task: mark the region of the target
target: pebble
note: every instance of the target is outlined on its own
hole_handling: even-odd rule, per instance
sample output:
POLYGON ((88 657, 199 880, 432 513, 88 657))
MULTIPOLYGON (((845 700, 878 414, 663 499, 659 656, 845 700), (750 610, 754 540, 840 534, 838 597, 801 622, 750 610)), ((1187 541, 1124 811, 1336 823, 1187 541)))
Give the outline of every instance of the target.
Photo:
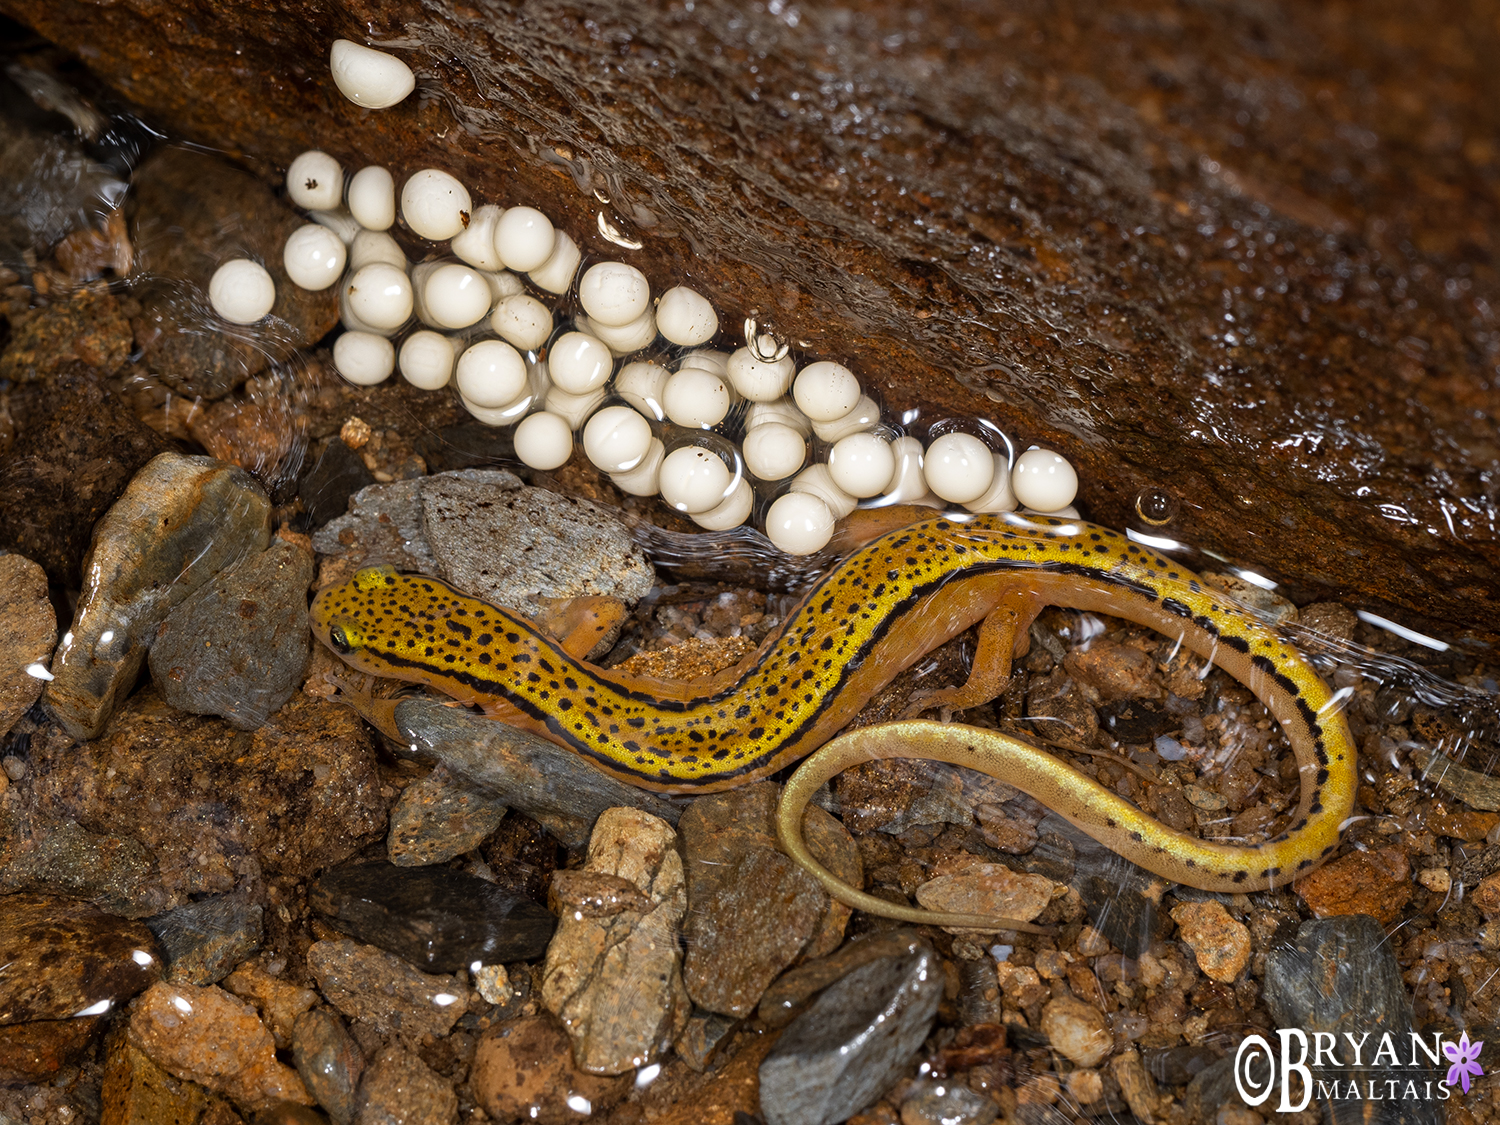
POLYGON ((342 939, 317 941, 307 951, 308 968, 324 997, 350 1020, 366 1020, 382 1031, 395 1032, 413 1041, 425 1034, 437 1038, 448 1034, 454 1024, 468 1010, 470 995, 468 988, 451 976, 423 974, 403 959, 372 946, 342 939))
POLYGON ((310 656, 310 635, 307 616, 307 592, 313 578, 313 560, 308 550, 278 537, 266 551, 250 555, 210 579, 170 612, 151 645, 148 665, 168 704, 190 713, 220 715, 240 730, 256 730, 287 702, 304 681, 310 656))
POLYGON ((1110 1070, 1121 1088, 1121 1092, 1135 1117, 1142 1122, 1154 1121, 1159 1105, 1159 1097, 1154 1081, 1143 1064, 1139 1053, 1133 1048, 1128 1048, 1110 1060, 1110 1070))
MULTIPOLYGON (((762 782, 698 799, 683 814, 680 823, 692 911, 684 933, 688 951, 683 980, 696 1005, 710 1011, 741 1018, 753 1012, 767 986, 800 955, 823 956, 839 946, 850 912, 842 903, 833 903, 819 885, 778 849, 773 819, 781 790, 772 782, 762 782)), ((806 819, 806 835, 814 855, 844 880, 856 886, 863 885, 863 870, 854 840, 834 818, 815 806, 806 819)))
POLYGON ((1480 880, 1471 893, 1470 902, 1488 919, 1500 915, 1500 872, 1494 872, 1480 880))
POLYGON ((670 823, 676 823, 681 809, 668 800, 625 784, 588 765, 579 755, 541 737, 420 696, 398 702, 394 720, 414 756, 442 764, 447 770, 537 821, 570 850, 586 847, 594 823, 607 808, 625 806, 640 808, 670 823))
POLYGON ((355 1125, 450 1125, 458 1120, 458 1100, 451 1083, 440 1077, 419 1058, 399 1044, 389 1044, 377 1054, 365 1071, 357 1093, 358 1103, 354 1118, 355 1125))
POLYGON ((822 1125, 842 1121, 888 1090, 911 1060, 932 1027, 943 992, 943 976, 930 949, 896 957, 886 957, 858 968, 824 991, 810 1007, 789 1024, 759 1068, 761 1109, 768 1125, 822 1125))
POLYGON ((120 310, 120 303, 105 287, 87 286, 36 310, 18 324, 0 352, 0 379, 18 383, 45 381, 72 365, 81 365, 106 377, 116 374, 125 363, 133 347, 132 328, 120 310))
POLYGON ((223 895, 188 903, 169 912, 144 920, 167 954, 168 970, 165 979, 170 983, 205 985, 217 983, 229 974, 235 966, 259 950, 262 938, 262 907, 237 896, 223 895))
POLYGON ((1395 846, 1386 846, 1366 851, 1354 851, 1338 858, 1295 881, 1294 888, 1317 917, 1325 918, 1337 915, 1368 914, 1389 926, 1398 920, 1413 892, 1410 879, 1410 862, 1405 849, 1395 846))
POLYGON ((57 639, 56 616, 48 596, 47 576, 40 566, 20 554, 0 555, 0 737, 9 732, 16 722, 41 695, 47 677, 35 673, 45 671, 57 639))
POLYGON ((140 923, 108 915, 80 900, 56 896, 23 893, 3 897, 0 921, 0 1026, 38 1020, 56 1020, 108 1012, 160 979, 166 960, 150 930, 140 923))
POLYGON ((407 786, 391 811, 387 850, 391 863, 400 866, 425 866, 439 863, 472 850, 496 830, 507 811, 504 801, 454 776, 444 766, 437 766, 428 775, 407 786))
POLYGON ((97 526, 82 568, 87 580, 70 630, 56 653, 45 697, 49 711, 74 739, 98 738, 119 702, 132 687, 158 626, 170 612, 214 575, 250 553, 263 551, 269 542, 270 503, 264 492, 243 470, 212 458, 169 453, 159 454, 137 474, 97 526))
POLYGON ((253 1004, 273 1034, 278 1050, 283 1050, 291 1045, 294 1025, 298 1019, 318 1002, 317 994, 311 990, 281 979, 265 970, 256 961, 244 960, 221 982, 225 990, 253 1004))
POLYGON ((158 982, 144 993, 134 1009, 127 1029, 131 1042, 169 1072, 181 1079, 196 1082, 252 1111, 282 1100, 311 1105, 311 1098, 296 1072, 276 1059, 274 1039, 250 1005, 215 986, 204 987, 158 982))
POLYGON ((101 1017, 44 1020, 0 1026, 0 1083, 41 1083, 56 1079, 64 1068, 77 1065, 89 1050, 95 1037, 106 1021, 101 1017))
POLYGON ((376 863, 350 866, 323 874, 307 891, 311 908, 331 919, 337 928, 361 941, 398 955, 427 972, 447 972, 470 968, 474 963, 505 963, 534 959, 544 953, 557 922, 546 907, 470 874, 439 867, 400 867, 376 863))
POLYGON ((496 1121, 528 1121, 540 1125, 577 1125, 589 1115, 604 1112, 621 1100, 630 1089, 629 1077, 606 1077, 588 1073, 574 1064, 567 1035, 551 1015, 541 1015, 504 1021, 490 1028, 479 1040, 469 1080, 477 1103, 496 1121))
POLYGON ((439 570, 423 531, 421 496, 422 477, 383 484, 373 484, 356 492, 350 501, 348 513, 333 518, 312 535, 312 546, 319 556, 345 557, 352 566, 392 565, 399 570, 435 575, 439 570))
MULTIPOLYGON (((916 897, 923 907, 936 911, 977 914, 1029 922, 1038 916, 1052 900, 1055 885, 1050 878, 1017 872, 1003 864, 973 862, 956 872, 939 875, 917 888, 916 897)), ((967 931, 949 929, 948 932, 962 933, 967 931)))
POLYGON ((596 1074, 618 1074, 646 1065, 660 1056, 681 1033, 691 1008, 682 980, 678 930, 688 901, 676 832, 665 821, 633 808, 614 808, 600 816, 590 838, 587 859, 581 871, 559 872, 552 880, 561 918, 544 965, 541 994, 543 1005, 560 1018, 573 1043, 574 1055, 580 1068, 596 1074))
POLYGON ((236 731, 221 719, 186 715, 167 706, 152 687, 132 695, 104 738, 78 745, 56 728, 31 743, 33 786, 43 812, 73 819, 92 831, 110 830, 140 842, 154 855, 161 884, 174 896, 218 894, 234 890, 243 876, 260 870, 273 875, 306 876, 344 861, 383 832, 386 817, 370 735, 355 713, 300 694, 278 713, 277 722, 250 733, 236 731))
POLYGON ((358 1088, 365 1064, 364 1055, 337 1016, 323 1008, 314 1008, 298 1017, 292 1029, 291 1044, 294 1063, 310 1092, 335 1125, 349 1125, 355 1113, 358 1088))
POLYGON ((1245 969, 1251 952, 1251 937, 1248 927, 1231 916, 1221 903, 1214 901, 1179 904, 1169 914, 1180 928, 1182 940, 1193 950, 1199 968, 1211 979, 1225 983, 1233 983, 1245 969))
POLYGON ((131 195, 136 207, 134 229, 137 264, 145 281, 133 290, 143 308, 132 324, 150 370, 176 391, 215 400, 296 348, 311 347, 334 327, 338 319, 337 286, 314 292, 295 286, 284 270, 283 252, 286 240, 307 221, 257 177, 216 155, 172 145, 158 149, 132 176, 131 195), (224 261, 245 256, 261 263, 272 277, 276 294, 273 316, 266 324, 228 334, 213 328, 205 306, 210 278, 224 261))
POLYGON ((91 377, 70 372, 58 377, 37 407, 33 422, 22 430, 8 454, 0 463, 0 502, 0 544, 37 562, 53 582, 76 588, 81 582, 80 561, 89 545, 94 527, 141 467, 170 446, 165 439, 136 418, 135 414, 91 377))
POLYGON ((993 1101, 960 1084, 926 1084, 902 1102, 900 1113, 901 1125, 991 1125, 999 1115, 999 1106, 993 1101))
POLYGON ((1096 1007, 1072 996, 1058 996, 1047 1002, 1042 1011, 1040 1028, 1055 1049, 1078 1065, 1084 1067, 1095 1067, 1108 1056, 1113 1045, 1113 1039, 1103 1013, 1096 1007))
POLYGON ((239 1119, 228 1103, 195 1082, 181 1080, 161 1067, 131 1041, 122 1029, 107 1038, 101 1098, 102 1106, 101 1121, 117 1125, 169 1125, 193 1123, 197 1125, 229 1125, 239 1119))
POLYGON ((708 1012, 698 1009, 691 1014, 674 1044, 675 1051, 691 1069, 700 1073, 704 1071, 733 1032, 741 1026, 741 1021, 735 1018, 708 1012))

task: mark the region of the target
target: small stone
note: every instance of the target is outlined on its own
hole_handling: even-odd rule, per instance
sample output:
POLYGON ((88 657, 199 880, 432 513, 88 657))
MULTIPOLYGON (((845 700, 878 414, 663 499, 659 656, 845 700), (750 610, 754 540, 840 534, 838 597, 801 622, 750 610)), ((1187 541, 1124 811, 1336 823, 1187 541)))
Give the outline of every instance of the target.
POLYGON ((507 810, 504 801, 454 776, 444 767, 438 766, 427 776, 408 786, 391 810, 387 849, 391 862, 399 866, 425 866, 438 863, 473 850, 498 827, 507 810))
POLYGON ((105 1014, 159 979, 164 970, 165 958, 150 930, 139 923, 111 916, 77 899, 35 894, 14 894, 0 900, 0 1026, 38 1020, 53 1020, 105 1014))
POLYGON ((310 887, 309 904, 350 936, 398 955, 426 971, 453 971, 479 964, 503 963, 534 959, 546 951, 557 921, 544 906, 477 877, 444 868, 405 868, 379 864, 360 864, 325 873, 310 887))
POLYGON ((119 701, 131 690, 158 627, 171 610, 218 573, 247 555, 264 550, 269 540, 270 503, 264 492, 244 471, 211 458, 163 452, 140 471, 98 525, 83 567, 87 580, 71 628, 53 660, 53 679, 45 690, 48 709, 74 739, 98 738, 119 701))
POLYGON ((1105 637, 1095 637, 1085 649, 1071 649, 1064 659, 1063 666, 1071 675, 1094 688, 1104 702, 1109 703, 1128 698, 1139 698, 1157 695, 1159 691, 1154 682, 1156 671, 1155 661, 1149 653, 1128 644, 1122 644, 1105 637))
POLYGON ((1500 822, 1500 814, 1469 809, 1449 809, 1443 802, 1435 802, 1425 818, 1426 829, 1437 835, 1450 837, 1468 842, 1484 841, 1500 822))
POLYGON ((450 1125, 458 1119, 458 1100, 451 1084, 437 1075, 419 1058, 398 1044, 392 1044, 383 1049, 370 1063, 359 1086, 355 1125, 450 1125))
POLYGON ((598 1114, 620 1101, 630 1089, 629 1077, 602 1077, 575 1067, 567 1035, 550 1015, 542 1015, 505 1021, 490 1028, 479 1041, 469 1079, 477 1102, 496 1121, 524 1120, 541 1125, 581 1125, 590 1114, 598 1114))
POLYGON ((862 1109, 891 1086, 916 1053, 932 1026, 943 991, 943 977, 929 948, 905 956, 881 959, 857 969, 824 991, 812 1005, 789 1025, 759 1068, 761 1109, 768 1125, 831 1125, 862 1109))
POLYGON ((923 907, 936 911, 976 914, 1028 922, 1037 917, 1053 898, 1054 882, 1044 876, 1019 873, 1002 864, 971 863, 956 873, 940 875, 917 888, 916 897, 923 907))
POLYGON ((215 986, 203 988, 157 982, 140 998, 129 1023, 130 1041, 170 1073, 225 1095, 242 1107, 253 1110, 284 1100, 311 1105, 311 1098, 295 1071, 276 1060, 274 1039, 250 1005, 215 986))
POLYGON ((713 1059, 719 1048, 743 1022, 735 1018, 700 1010, 693 1011, 674 1045, 678 1054, 692 1070, 702 1073, 713 1059))
POLYGON ((483 965, 473 975, 475 988, 486 1002, 498 1006, 503 1006, 508 1003, 512 996, 512 991, 507 970, 503 964, 483 965))
POLYGON ((84 286, 66 298, 40 308, 20 324, 0 354, 0 381, 23 383, 49 379, 68 365, 81 364, 106 377, 115 374, 125 364, 133 345, 131 326, 120 311, 120 302, 103 286, 84 286))
MULTIPOLYGON (((46 574, 37 564, 19 554, 0 555, 0 736, 7 734, 24 712, 40 697, 47 678, 46 670, 57 638, 56 619, 48 594, 46 574)), ((10 772, 8 757, 6 771, 10 772)))
POLYGON ((76 1065, 87 1051, 105 1022, 105 1017, 34 1021, 0 1026, 0 1083, 42 1083, 52 1081, 65 1067, 76 1065))
POLYGON ((152 855, 134 839, 91 833, 69 818, 53 818, 16 800, 0 803, 0 894, 26 889, 81 897, 110 914, 136 919, 160 912, 172 900, 160 881, 152 855))
POLYGON ((1488 919, 1500 916, 1500 872, 1495 872, 1483 878, 1471 892, 1470 901, 1488 919))
POLYGON ((318 1000, 317 994, 311 990, 280 979, 267 972, 255 961, 244 961, 221 983, 225 990, 252 1003, 272 1032, 278 1051, 291 1046, 294 1025, 301 1015, 311 1009, 318 1000))
POLYGON ((999 1115, 999 1106, 993 1101, 962 1085, 946 1083, 939 1085, 925 1085, 902 1102, 900 1113, 901 1125, 991 1125, 999 1115))
POLYGON ((167 982, 200 985, 217 983, 230 973, 235 966, 259 949, 262 935, 262 907, 233 896, 217 896, 184 905, 166 913, 145 920, 145 924, 159 940, 168 957, 167 982))
POLYGON ((759 1067, 778 1039, 776 1034, 736 1037, 733 1052, 722 1065, 712 1069, 700 1086, 696 1085, 691 1096, 682 1098, 652 1121, 650 1125, 747 1125, 747 1120, 765 1119, 765 1112, 760 1103, 760 1084, 759 1067))
POLYGON ((307 592, 313 577, 313 559, 307 551, 279 537, 266 551, 248 556, 215 576, 169 612, 151 644, 148 665, 168 704, 190 713, 220 715, 240 730, 256 730, 289 700, 305 678, 311 646, 307 615, 307 592))
POLYGON ((327 1118, 316 1110, 304 1105, 282 1101, 255 1112, 250 1125, 327 1125, 327 1118))
POLYGON ((226 1125, 238 1119, 228 1104, 196 1082, 182 1079, 164 1069, 139 1048, 122 1028, 108 1036, 101 1097, 102 1107, 101 1121, 116 1125, 166 1125, 170 1123, 200 1123, 217 1122, 226 1125))
POLYGON ((1199 968, 1213 980, 1229 983, 1236 981, 1248 962, 1251 950, 1251 934, 1246 926, 1230 916, 1222 904, 1217 901, 1182 903, 1171 911, 1170 915, 1180 928, 1182 939, 1193 949, 1199 968))
POLYGON ((1084 1105, 1096 1102, 1103 1097, 1104 1089, 1102 1078, 1096 1069, 1075 1069, 1068 1074, 1065 1080, 1067 1092, 1074 1100, 1084 1105))
POLYGON ((421 973, 404 960, 374 947, 347 940, 327 940, 314 943, 307 951, 307 965, 320 990, 330 1003, 351 1020, 366 1020, 380 1029, 396 1032, 413 1041, 425 1033, 436 1038, 446 1035, 468 1008, 470 992, 453 977, 421 973))
POLYGON ((1081 1067, 1095 1067, 1106 1058, 1113 1046, 1113 1039, 1103 1013, 1093 1006, 1072 996, 1058 996, 1047 1002, 1042 1012, 1041 1029, 1055 1049, 1081 1067))
POLYGON ((886 958, 904 956, 918 952, 926 946, 924 940, 915 930, 900 929, 892 931, 872 934, 849 941, 833 954, 809 961, 783 974, 763 993, 757 1012, 758 1017, 772 1028, 782 1027, 789 1023, 812 996, 863 965, 886 958))
POLYGON ((1368 914, 1387 924, 1392 924, 1399 918, 1412 893, 1409 860, 1404 849, 1392 845, 1366 851, 1356 851, 1340 857, 1295 881, 1294 888, 1317 917, 1323 918, 1339 915, 1368 914))
POLYGON ((1148 1123, 1154 1121, 1159 1102, 1155 1084, 1143 1064, 1139 1053, 1130 1047, 1111 1060, 1110 1068, 1131 1111, 1139 1122, 1148 1123))
POLYGON ((294 1062, 308 1089, 317 1102, 328 1114, 334 1125, 349 1125, 355 1113, 357 1092, 365 1064, 364 1055, 336 1015, 322 1008, 314 1008, 298 1017, 292 1030, 292 1048, 294 1062))
POLYGON ((541 997, 544 1005, 561 1019, 573 1043, 575 1058, 582 1069, 599 1074, 618 1074, 648 1064, 670 1046, 685 1024, 691 1006, 682 984, 677 930, 687 904, 681 859, 675 848, 676 834, 666 822, 636 809, 607 809, 595 826, 583 870, 556 874, 553 885, 562 913, 557 933, 547 951, 541 997))

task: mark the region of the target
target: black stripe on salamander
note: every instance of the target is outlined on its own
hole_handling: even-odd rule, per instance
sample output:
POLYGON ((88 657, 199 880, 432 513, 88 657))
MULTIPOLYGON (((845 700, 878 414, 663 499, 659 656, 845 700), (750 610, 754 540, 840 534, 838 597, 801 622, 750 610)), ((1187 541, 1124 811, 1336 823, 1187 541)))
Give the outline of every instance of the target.
POLYGON ((1191 619, 1193 615, 1191 608, 1183 603, 1173 598, 1165 597, 1161 601, 1161 605, 1163 609, 1178 616, 1191 619))
POLYGON ((1252 665, 1269 675, 1283 690, 1294 697, 1299 697, 1300 690, 1295 682, 1281 672, 1271 660, 1263 655, 1257 654, 1251 658, 1252 665))

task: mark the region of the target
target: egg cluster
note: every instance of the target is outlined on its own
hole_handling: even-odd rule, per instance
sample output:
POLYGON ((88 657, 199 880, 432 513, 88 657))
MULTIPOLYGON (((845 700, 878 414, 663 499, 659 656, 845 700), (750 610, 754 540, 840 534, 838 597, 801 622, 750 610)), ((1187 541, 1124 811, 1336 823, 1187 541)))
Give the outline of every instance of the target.
MULTIPOLYGON (((334 157, 316 150, 299 155, 287 170, 287 195, 314 220, 291 234, 283 250, 287 276, 307 290, 338 286, 342 333, 333 345, 334 365, 347 380, 364 386, 382 382, 397 370, 416 387, 435 391, 452 383, 466 409, 485 425, 512 426, 516 457, 535 469, 555 469, 568 460, 580 430, 584 454, 626 493, 660 498, 707 529, 729 529, 749 520, 762 499, 767 536, 788 553, 813 553, 828 544, 835 523, 860 504, 960 505, 974 512, 1071 512, 1078 478, 1067 460, 1047 450, 1001 451, 993 427, 933 427, 928 446, 882 421, 881 409, 847 366, 824 359, 799 367, 786 346, 746 322, 745 344, 729 352, 708 346, 720 335, 720 318, 707 298, 682 285, 654 297, 642 271, 620 260, 584 265, 578 245, 535 207, 474 206, 467 188, 444 170, 421 169, 399 186, 382 166, 364 167, 349 177, 334 157), (399 217, 412 234, 447 245, 449 253, 413 264, 389 232, 399 217)), ((334 79, 348 98, 372 109, 393 105, 414 88, 410 70, 392 56, 341 40, 330 55, 334 79)), ((271 312, 275 284, 261 264, 241 259, 221 266, 210 286, 210 301, 224 320, 248 325, 271 312)))

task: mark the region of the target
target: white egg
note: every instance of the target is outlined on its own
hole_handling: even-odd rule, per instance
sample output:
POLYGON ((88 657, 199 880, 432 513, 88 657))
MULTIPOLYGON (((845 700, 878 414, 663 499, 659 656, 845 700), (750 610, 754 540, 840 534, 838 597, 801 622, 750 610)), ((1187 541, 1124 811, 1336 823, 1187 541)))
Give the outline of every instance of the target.
POLYGON ((842 519, 851 513, 857 505, 857 500, 838 485, 833 479, 826 464, 814 464, 801 472, 793 479, 789 487, 792 492, 805 492, 818 496, 830 510, 836 519, 842 519))
POLYGON ((246 325, 259 321, 270 312, 275 302, 275 286, 270 274, 259 263, 246 259, 234 259, 223 264, 214 273, 209 284, 209 300, 216 313, 230 323, 246 325))
POLYGON ((639 269, 623 262, 607 261, 592 265, 580 278, 578 294, 580 302, 592 321, 606 326, 620 327, 637 320, 647 311, 650 301, 650 288, 647 279, 639 269))
POLYGON ((504 297, 495 308, 490 320, 490 326, 498 335, 519 349, 534 351, 540 349, 551 335, 553 328, 553 319, 550 310, 535 298, 525 293, 504 297))
POLYGON ((756 426, 745 434, 742 444, 742 453, 747 467, 753 475, 762 480, 771 481, 782 480, 801 469, 806 457, 806 443, 803 435, 787 425, 773 421, 756 426))
POLYGON ((413 310, 413 290, 411 280, 402 269, 383 263, 374 263, 363 267, 350 277, 347 293, 351 311, 363 322, 379 329, 394 329, 400 327, 411 317, 413 310))
POLYGON ((880 424, 881 412, 879 405, 868 396, 861 395, 854 409, 841 417, 832 421, 824 422, 812 421, 812 430, 819 439, 832 445, 851 434, 868 430, 880 424))
POLYGON ((346 331, 336 339, 333 350, 334 365, 341 375, 350 382, 364 386, 380 384, 393 373, 396 358, 394 348, 390 341, 381 336, 357 331, 346 331))
POLYGON ((731 471, 722 459, 710 449, 692 445, 681 447, 667 454, 661 467, 659 483, 663 500, 675 509, 690 515, 708 511, 726 498, 733 482, 731 471))
POLYGON ((924 474, 930 490, 943 499, 955 503, 966 503, 984 495, 991 485, 995 469, 995 458, 989 447, 977 437, 964 433, 949 433, 939 437, 930 444, 924 456, 924 474))
POLYGON ((828 506, 818 496, 805 492, 788 492, 772 503, 766 517, 766 533, 776 547, 789 554, 803 555, 815 553, 827 545, 833 534, 835 520, 828 506))
POLYGON ((408 267, 408 261, 403 250, 393 237, 383 232, 367 230, 357 234, 349 247, 349 269, 356 272, 367 265, 379 263, 395 266, 405 272, 408 267))
POLYGON ((858 406, 862 394, 859 381, 847 367, 831 361, 818 361, 805 367, 798 373, 793 388, 793 396, 799 408, 812 422, 831 422, 844 417, 858 406))
POLYGON ((573 430, 579 430, 599 407, 605 398, 605 390, 601 387, 578 394, 568 392, 557 386, 553 386, 545 393, 545 410, 564 418, 573 430))
POLYGON ((663 399, 665 385, 670 375, 666 368, 648 361, 635 361, 622 367, 615 380, 614 391, 642 414, 658 421, 664 420, 666 416, 663 399))
POLYGON ((742 525, 752 513, 754 501, 754 491, 745 479, 739 478, 729 493, 719 504, 705 512, 692 514, 691 517, 695 523, 707 530, 726 530, 742 525))
POLYGON ((465 399, 485 408, 498 408, 512 402, 526 391, 528 386, 525 362, 513 347, 501 341, 485 340, 471 345, 458 357, 455 380, 460 393, 465 399))
POLYGON ((637 467, 649 450, 653 435, 646 419, 629 406, 610 406, 595 413, 584 426, 582 438, 585 454, 595 466, 609 473, 625 473, 637 467))
POLYGON ((573 445, 572 428, 567 421, 553 413, 543 411, 529 415, 516 426, 513 441, 517 457, 529 467, 540 470, 553 470, 565 464, 571 456, 573 445))
POLYGON ((528 272, 544 265, 555 249, 556 233, 548 217, 534 208, 522 206, 508 209, 499 217, 494 229, 494 248, 504 267, 520 272, 528 272))
POLYGON ((977 513, 995 513, 1014 511, 1017 506, 1017 500, 1012 487, 1012 478, 1007 459, 1004 455, 994 453, 994 475, 990 485, 982 495, 964 503, 964 508, 977 513))
POLYGON ((460 400, 465 408, 475 419, 483 424, 496 427, 513 425, 528 414, 536 402, 537 397, 529 392, 499 407, 493 408, 482 407, 460 396, 460 400))
POLYGON ((366 166, 354 174, 348 186, 347 199, 349 211, 364 229, 375 231, 385 231, 393 225, 396 215, 394 180, 390 172, 382 166, 366 166))
POLYGON ((437 169, 423 169, 412 175, 403 186, 401 196, 401 213, 410 229, 419 236, 434 240, 448 240, 462 232, 471 218, 472 206, 469 191, 452 175, 437 169))
POLYGON ((666 381, 662 394, 662 405, 668 418, 677 425, 697 429, 705 429, 717 425, 727 415, 732 404, 731 392, 721 377, 707 371, 689 368, 671 375, 666 381))
POLYGON ((1054 512, 1069 506, 1077 495, 1078 479, 1073 466, 1062 456, 1050 450, 1032 448, 1022 453, 1017 459, 1011 475, 1015 498, 1020 504, 1043 513, 1054 512))
POLYGON ((543 290, 556 294, 563 294, 571 288, 574 276, 581 262, 581 250, 566 232, 555 230, 555 242, 552 252, 542 264, 529 271, 530 280, 543 290))
POLYGON ((613 371, 613 357, 608 347, 591 335, 575 331, 563 334, 553 344, 549 352, 549 368, 552 381, 568 393, 581 394, 603 386, 613 371))
POLYGON ((684 286, 678 286, 665 291, 657 301, 656 316, 658 329, 662 336, 672 343, 684 346, 694 346, 702 344, 713 338, 719 330, 718 316, 710 302, 694 290, 684 286))
POLYGON ((487 271, 500 271, 504 265, 496 251, 494 243, 494 231, 504 209, 494 204, 487 204, 476 209, 471 215, 469 225, 451 239, 450 246, 454 255, 476 268, 487 271))
POLYGON ((682 356, 678 361, 677 370, 694 367, 727 377, 729 353, 713 349, 698 349, 682 356))
POLYGON ((343 171, 338 161, 329 154, 314 149, 298 154, 287 170, 286 183, 289 198, 296 205, 307 210, 331 210, 339 207, 343 194, 343 171))
POLYGON ((655 339, 657 333, 653 309, 648 308, 640 317, 624 326, 603 325, 587 317, 579 317, 580 325, 586 325, 587 330, 607 345, 616 356, 625 356, 639 351, 649 346, 655 339))
POLYGON ((434 390, 446 386, 451 377, 455 362, 455 348, 452 340, 442 334, 427 330, 420 330, 409 336, 401 346, 398 358, 399 369, 408 382, 421 389, 434 390))
POLYGON ((731 354, 727 364, 727 373, 733 385, 740 395, 754 402, 770 402, 782 397, 790 384, 795 366, 790 354, 772 362, 758 358, 748 347, 742 347, 731 354))
POLYGON ((342 275, 347 259, 347 251, 343 242, 330 230, 318 224, 308 224, 299 228, 289 236, 285 245, 283 257, 286 273, 293 283, 308 291, 321 291, 336 283, 342 275))
POLYGON ((351 101, 366 108, 383 109, 396 105, 411 93, 415 85, 414 73, 404 62, 392 55, 343 39, 337 39, 332 45, 330 53, 331 73, 340 92, 351 101))
POLYGON ((893 440, 890 447, 895 464, 894 472, 884 491, 893 503, 914 503, 930 493, 923 470, 924 449, 920 440, 910 436, 902 436, 893 440))
POLYGON ((488 283, 475 269, 456 263, 445 263, 439 265, 426 276, 422 289, 422 298, 431 321, 437 327, 449 329, 465 328, 480 321, 490 309, 491 291, 488 283))
POLYGON ((747 432, 759 426, 773 422, 787 426, 805 437, 811 436, 813 426, 789 398, 782 398, 769 402, 759 402, 751 403, 745 415, 745 428, 747 432))
POLYGON ((659 471, 665 455, 664 444, 658 439, 653 437, 646 452, 639 465, 628 471, 610 474, 611 481, 626 494, 638 496, 655 496, 659 490, 659 471))
POLYGON ((875 434, 860 432, 841 438, 828 452, 828 468, 833 481, 848 494, 857 498, 873 497, 885 491, 895 471, 895 458, 890 444, 875 434))
POLYGON ((348 212, 341 209, 310 211, 308 217, 315 223, 324 227, 334 234, 347 247, 364 228, 348 212))

